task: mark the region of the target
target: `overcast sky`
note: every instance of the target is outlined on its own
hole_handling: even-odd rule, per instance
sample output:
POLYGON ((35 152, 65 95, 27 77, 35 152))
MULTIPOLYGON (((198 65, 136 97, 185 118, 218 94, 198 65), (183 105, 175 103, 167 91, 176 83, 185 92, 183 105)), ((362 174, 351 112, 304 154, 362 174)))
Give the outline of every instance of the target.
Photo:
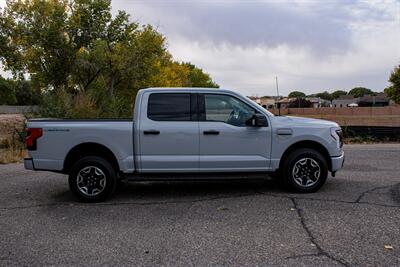
POLYGON ((153 25, 167 37, 168 49, 176 60, 189 61, 211 74, 212 78, 223 88, 234 89, 247 95, 276 95, 275 76, 278 76, 280 91, 283 96, 294 89, 309 93, 313 93, 325 90, 350 89, 357 86, 364 86, 380 92, 388 85, 387 81, 391 70, 400 63, 400 2, 395 0, 391 1, 241 1, 216 0, 212 1, 144 0, 112 0, 113 12, 119 9, 127 11, 131 16, 132 20, 153 25))

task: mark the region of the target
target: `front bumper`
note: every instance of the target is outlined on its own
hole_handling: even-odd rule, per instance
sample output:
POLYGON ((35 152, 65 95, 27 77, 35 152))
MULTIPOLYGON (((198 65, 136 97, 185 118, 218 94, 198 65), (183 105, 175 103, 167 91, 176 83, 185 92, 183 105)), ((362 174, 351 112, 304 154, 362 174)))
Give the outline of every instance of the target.
POLYGON ((24 165, 25 169, 30 170, 35 170, 33 163, 33 159, 31 158, 24 158, 24 165))
POLYGON ((344 164, 345 158, 344 152, 342 152, 342 154, 340 156, 336 157, 331 157, 331 172, 335 172, 342 168, 344 164))

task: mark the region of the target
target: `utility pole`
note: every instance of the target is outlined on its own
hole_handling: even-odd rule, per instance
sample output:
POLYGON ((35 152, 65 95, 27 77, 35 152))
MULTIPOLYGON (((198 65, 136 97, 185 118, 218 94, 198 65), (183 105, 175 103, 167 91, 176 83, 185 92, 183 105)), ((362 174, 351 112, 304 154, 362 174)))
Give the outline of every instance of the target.
POLYGON ((275 80, 276 82, 277 98, 278 104, 277 102, 278 112, 279 117, 280 115, 280 106, 279 99, 280 101, 279 93, 278 82, 278 78, 276 75, 275 79, 276 78, 275 80))

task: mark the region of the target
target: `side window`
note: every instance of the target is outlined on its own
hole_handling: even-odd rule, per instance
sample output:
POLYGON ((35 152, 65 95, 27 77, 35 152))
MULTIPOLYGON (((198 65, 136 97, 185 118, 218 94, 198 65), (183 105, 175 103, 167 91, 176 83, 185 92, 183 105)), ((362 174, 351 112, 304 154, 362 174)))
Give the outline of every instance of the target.
POLYGON ((236 98, 232 96, 227 95, 211 94, 205 94, 204 98, 205 104, 205 121, 217 121, 224 122, 236 126, 242 127, 246 126, 246 121, 250 119, 256 112, 253 108, 236 98))
POLYGON ((148 105, 147 115, 149 119, 156 121, 191 121, 191 109, 190 94, 184 93, 154 93, 149 96, 148 105))

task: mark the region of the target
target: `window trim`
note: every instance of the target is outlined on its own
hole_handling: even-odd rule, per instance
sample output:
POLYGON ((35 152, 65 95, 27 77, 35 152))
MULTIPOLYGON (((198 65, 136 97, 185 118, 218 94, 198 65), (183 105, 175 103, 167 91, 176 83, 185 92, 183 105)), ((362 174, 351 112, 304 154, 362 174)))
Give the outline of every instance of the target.
POLYGON ((197 94, 188 92, 151 92, 148 97, 146 115, 147 119, 152 120, 150 121, 165 122, 189 122, 196 121, 198 120, 198 116, 197 107, 198 106, 197 102, 197 94), (189 107, 189 112, 190 112, 189 116, 189 120, 158 120, 149 117, 149 112, 150 104, 149 106, 150 101, 150 97, 156 94, 173 94, 175 95, 180 94, 185 95, 189 95, 189 102, 190 100, 189 107))

